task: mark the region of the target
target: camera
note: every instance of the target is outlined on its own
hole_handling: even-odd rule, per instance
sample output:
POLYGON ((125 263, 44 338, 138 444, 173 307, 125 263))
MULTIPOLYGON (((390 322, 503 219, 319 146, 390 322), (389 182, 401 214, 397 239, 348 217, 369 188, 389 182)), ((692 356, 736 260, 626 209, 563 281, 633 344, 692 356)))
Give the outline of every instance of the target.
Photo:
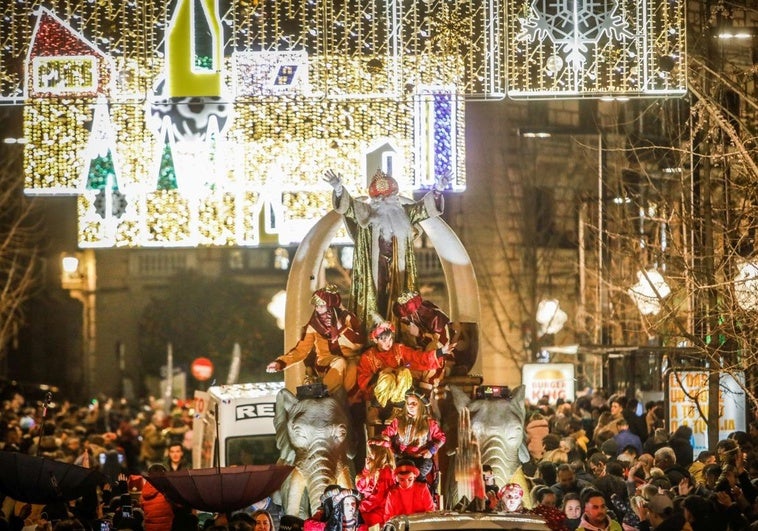
POLYGON ((133 514, 131 505, 126 505, 122 506, 121 511, 122 518, 132 518, 133 514))

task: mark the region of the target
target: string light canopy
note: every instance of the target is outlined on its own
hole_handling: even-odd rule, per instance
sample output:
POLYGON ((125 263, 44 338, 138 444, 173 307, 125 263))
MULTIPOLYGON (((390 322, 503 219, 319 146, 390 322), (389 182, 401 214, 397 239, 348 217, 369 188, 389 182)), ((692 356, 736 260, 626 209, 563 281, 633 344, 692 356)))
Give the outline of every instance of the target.
MULTIPOLYGON (((134 13, 130 2, 114 13, 109 2, 93 1, 72 11, 37 8, 28 35, 27 72, 22 88, 24 103, 26 193, 32 194, 78 194, 80 247, 238 245, 255 246, 265 242, 297 244, 317 220, 331 209, 331 191, 321 178, 326 167, 344 174, 347 187, 362 196, 376 168, 392 172, 405 196, 431 188, 437 174, 453 174, 450 191, 464 191, 464 107, 469 65, 462 61, 450 28, 441 23, 454 15, 439 2, 389 12, 383 2, 362 0, 338 9, 316 3, 259 2, 250 13, 243 4, 222 13, 213 0, 178 0, 170 11, 155 12, 152 27, 134 13), (120 17, 119 31, 144 41, 164 43, 148 57, 127 49, 132 43, 114 35, 114 24, 97 25, 110 16, 120 17), (408 25, 420 30, 410 34, 397 30, 408 25)), ((469 22, 484 15, 479 9, 464 16, 469 22)), ((349 241, 341 232, 336 240, 349 241)))

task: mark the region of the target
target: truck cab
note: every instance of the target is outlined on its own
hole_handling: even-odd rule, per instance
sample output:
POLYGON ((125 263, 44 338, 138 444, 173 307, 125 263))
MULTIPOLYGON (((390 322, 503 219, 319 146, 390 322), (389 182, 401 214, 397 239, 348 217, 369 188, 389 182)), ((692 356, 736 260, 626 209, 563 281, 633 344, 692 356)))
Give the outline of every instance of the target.
POLYGON ((284 382, 262 382, 254 383, 214 386, 205 391, 195 391, 195 417, 193 423, 193 441, 192 462, 193 468, 208 468, 217 465, 223 467, 228 466, 252 464, 275 464, 279 458, 274 421, 277 393, 284 388, 284 382), (214 457, 218 443, 218 458, 214 457))

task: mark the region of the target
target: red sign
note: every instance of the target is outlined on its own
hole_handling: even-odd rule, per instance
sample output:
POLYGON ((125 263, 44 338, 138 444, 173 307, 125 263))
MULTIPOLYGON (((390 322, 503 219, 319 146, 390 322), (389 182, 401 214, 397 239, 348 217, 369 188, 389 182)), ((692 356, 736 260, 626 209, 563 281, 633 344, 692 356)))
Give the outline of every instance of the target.
POLYGON ((210 359, 203 357, 194 359, 191 365, 191 373, 193 377, 200 381, 206 381, 212 376, 213 372, 213 364, 210 359))

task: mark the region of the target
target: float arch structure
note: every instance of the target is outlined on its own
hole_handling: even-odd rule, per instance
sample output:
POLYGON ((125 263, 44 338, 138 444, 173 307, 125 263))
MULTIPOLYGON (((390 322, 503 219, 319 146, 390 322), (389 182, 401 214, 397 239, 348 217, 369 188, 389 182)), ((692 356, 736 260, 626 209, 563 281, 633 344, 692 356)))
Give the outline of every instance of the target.
MULTIPOLYGON (((313 292, 320 287, 323 277, 321 269, 324 255, 342 222, 342 216, 333 209, 316 223, 301 242, 292 260, 286 288, 285 324, 284 351, 291 349, 298 342, 303 324, 310 318, 312 310, 310 299, 313 292)), ((448 295, 449 312, 451 320, 474 324, 477 331, 480 320, 480 298, 474 270, 469 255, 453 230, 443 219, 438 217, 425 220, 420 223, 441 262, 448 295)), ((301 363, 285 371, 286 386, 294 392, 295 388, 304 379, 305 369, 301 363)), ((475 351, 475 361, 470 371, 481 375, 481 362, 479 353, 475 351)), ((478 346, 478 339, 474 344, 478 346)))

